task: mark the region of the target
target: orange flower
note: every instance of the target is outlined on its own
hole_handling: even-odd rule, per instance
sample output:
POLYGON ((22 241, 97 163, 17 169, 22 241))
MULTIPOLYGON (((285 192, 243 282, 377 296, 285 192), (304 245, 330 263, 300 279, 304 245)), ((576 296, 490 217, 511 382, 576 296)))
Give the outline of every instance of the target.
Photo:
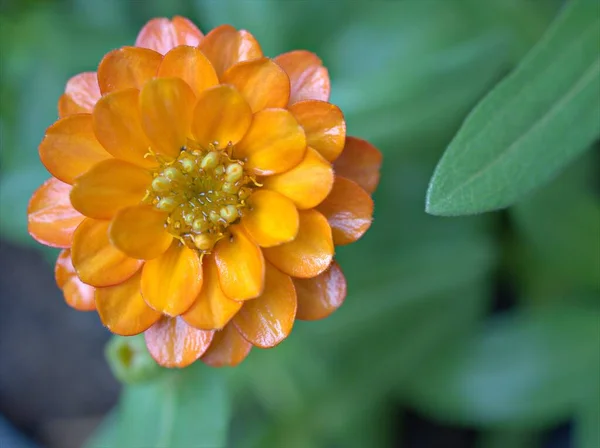
POLYGON ((334 259, 334 245, 350 244, 362 236, 371 224, 373 205, 370 195, 378 184, 381 153, 365 141, 347 136, 342 111, 328 102, 330 86, 328 73, 317 56, 307 51, 293 51, 269 60, 251 34, 224 24, 204 36, 187 18, 153 19, 139 33, 135 47, 124 47, 106 54, 96 72, 78 74, 69 80, 58 104, 60 119, 49 128, 39 148, 41 160, 53 176, 34 193, 28 208, 29 232, 40 243, 64 249, 56 264, 56 280, 70 306, 80 310, 96 310, 105 326, 114 333, 127 336, 144 332, 149 351, 160 365, 182 367, 200 358, 210 366, 236 365, 246 357, 252 345, 263 348, 275 346, 289 335, 295 319, 324 319, 342 304, 346 293, 345 277, 334 259))

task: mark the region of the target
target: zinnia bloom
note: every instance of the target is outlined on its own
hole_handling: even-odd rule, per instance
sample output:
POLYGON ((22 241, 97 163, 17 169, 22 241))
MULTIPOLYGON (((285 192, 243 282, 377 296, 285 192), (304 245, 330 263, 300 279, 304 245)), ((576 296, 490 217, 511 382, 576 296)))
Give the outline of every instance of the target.
POLYGON ((373 205, 370 195, 378 183, 381 154, 369 142, 346 136, 345 120, 339 108, 329 103, 330 84, 328 74, 318 57, 308 51, 293 51, 271 59, 264 57, 259 44, 250 33, 224 24, 204 36, 189 20, 179 17, 151 20, 140 32, 134 46, 117 49, 104 56, 96 72, 81 73, 70 79, 58 104, 59 118, 48 130, 39 148, 40 158, 52 176, 34 193, 28 208, 29 232, 38 242, 63 249, 56 264, 56 279, 69 305, 79 310, 97 310, 102 323, 113 333, 128 336, 144 332, 149 353, 163 366, 183 367, 200 358, 212 366, 236 365, 246 357, 252 345, 263 348, 275 346, 288 336, 296 319, 314 320, 326 317, 341 305, 347 292, 345 278, 334 258, 334 245, 350 244, 362 236, 371 224, 373 205))

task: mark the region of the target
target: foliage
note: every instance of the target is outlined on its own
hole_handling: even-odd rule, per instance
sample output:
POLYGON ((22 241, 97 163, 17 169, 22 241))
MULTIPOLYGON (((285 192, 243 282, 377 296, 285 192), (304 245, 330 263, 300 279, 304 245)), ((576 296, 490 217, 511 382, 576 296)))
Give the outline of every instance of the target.
POLYGON ((373 228, 358 245, 338 250, 340 263, 348 277, 349 295, 341 309, 324 322, 298 322, 290 338, 273 351, 254 350, 243 364, 234 370, 211 369, 199 363, 182 371, 162 372, 148 381, 125 385, 120 402, 88 447, 171 446, 299 447, 314 446, 374 447, 392 445, 390 405, 413 409, 437 421, 472 427, 482 432, 481 446, 530 446, 537 436, 558 423, 573 420, 575 446, 597 447, 599 351, 600 211, 598 200, 598 150, 583 154, 600 136, 600 14, 597 0, 552 1, 496 0, 398 1, 394 2, 189 0, 135 2, 74 0, 54 2, 5 2, 0 17, 1 101, 0 106, 0 234, 3 239, 36 247, 26 233, 25 217, 28 198, 46 176, 35 151, 46 127, 56 118, 55 104, 69 76, 93 68, 107 50, 133 41, 138 28, 152 16, 188 15, 205 30, 224 22, 251 30, 271 57, 288 49, 303 48, 318 52, 331 72, 333 100, 345 112, 349 134, 371 139, 385 154, 373 228), (508 207, 506 211, 447 219, 426 214, 430 214, 465 215, 508 207), (512 304, 508 311, 491 314, 498 300, 512 304))
POLYGON ((473 111, 448 148, 436 170, 428 193, 427 208, 430 213, 442 215, 456 215, 482 212, 511 205, 532 189, 546 182, 590 145, 600 133, 600 17, 597 13, 598 3, 582 0, 571 3, 527 56, 473 111))

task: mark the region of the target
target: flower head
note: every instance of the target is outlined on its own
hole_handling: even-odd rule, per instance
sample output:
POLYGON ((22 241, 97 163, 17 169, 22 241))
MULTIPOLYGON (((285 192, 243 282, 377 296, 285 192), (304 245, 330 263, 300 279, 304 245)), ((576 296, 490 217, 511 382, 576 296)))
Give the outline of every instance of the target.
POLYGON ((127 336, 144 332, 149 351, 160 365, 183 367, 200 358, 210 365, 235 365, 245 358, 252 346, 274 347, 289 335, 295 319, 323 319, 341 305, 346 293, 345 277, 333 258, 335 245, 354 243, 370 227, 373 205, 370 195, 378 183, 381 154, 367 142, 347 136, 342 111, 328 102, 330 86, 327 70, 313 53, 297 50, 271 59, 265 57, 253 35, 224 24, 204 36, 187 18, 153 19, 139 33, 135 47, 124 47, 106 54, 96 72, 83 73, 70 78, 58 105, 60 119, 49 127, 39 149, 41 160, 53 176, 34 193, 29 206, 29 232, 38 242, 63 249, 56 264, 56 280, 70 306, 80 310, 96 310, 105 326, 114 333, 127 336))

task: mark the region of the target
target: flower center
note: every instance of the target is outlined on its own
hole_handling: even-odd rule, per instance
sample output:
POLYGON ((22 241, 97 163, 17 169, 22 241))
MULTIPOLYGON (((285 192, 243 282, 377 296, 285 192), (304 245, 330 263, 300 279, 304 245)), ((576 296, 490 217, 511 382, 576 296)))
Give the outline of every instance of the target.
POLYGON ((208 148, 202 148, 194 142, 188 141, 175 161, 163 162, 157 156, 160 166, 154 173, 153 181, 144 198, 145 203, 153 205, 156 209, 169 213, 165 224, 168 231, 187 245, 205 253, 210 251, 218 240, 224 236, 225 229, 241 217, 246 206, 246 199, 250 194, 255 183, 254 179, 246 173, 242 163, 231 158, 231 145, 221 151, 212 145, 208 148))

